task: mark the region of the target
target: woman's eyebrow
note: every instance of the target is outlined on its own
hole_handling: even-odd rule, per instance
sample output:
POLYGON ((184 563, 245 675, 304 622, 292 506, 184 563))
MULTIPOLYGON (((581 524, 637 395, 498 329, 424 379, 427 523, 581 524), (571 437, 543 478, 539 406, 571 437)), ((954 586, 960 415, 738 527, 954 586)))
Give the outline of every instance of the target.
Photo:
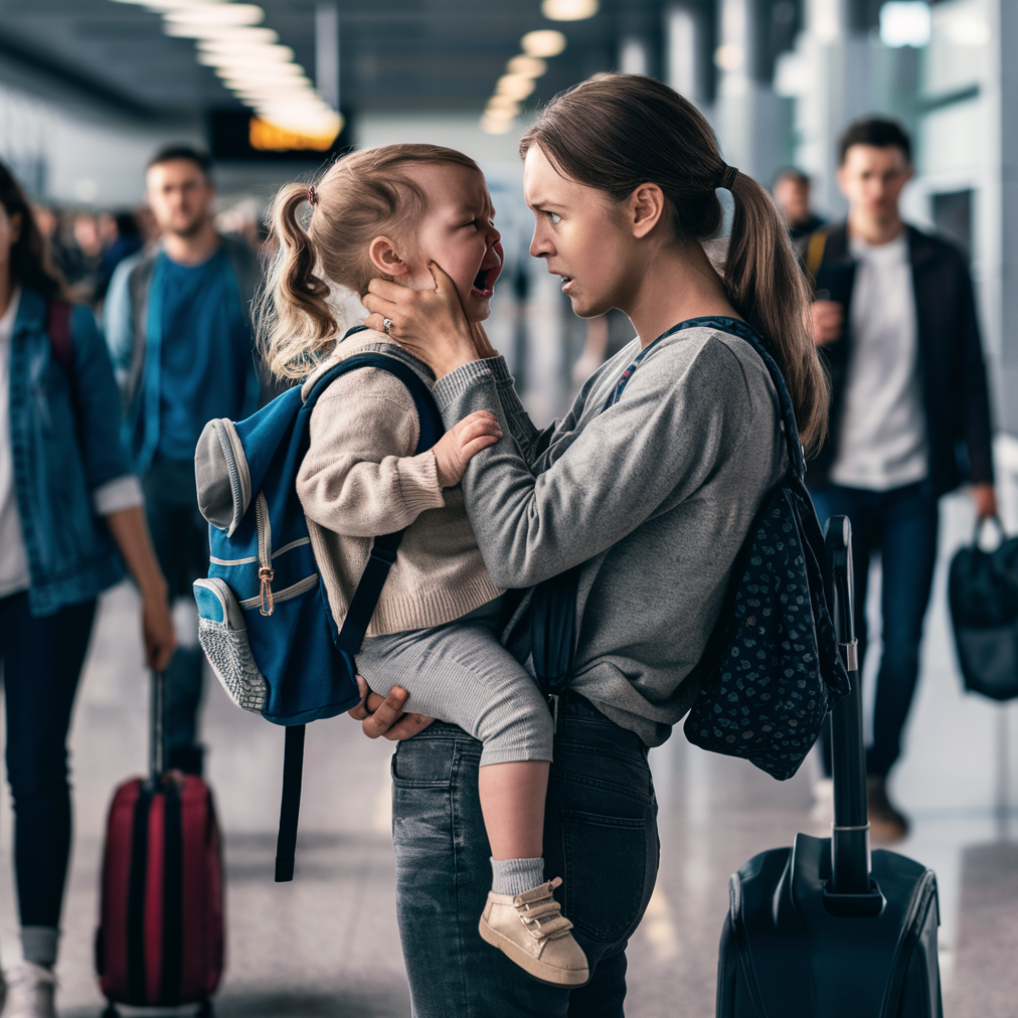
POLYGON ((530 208, 536 210, 565 209, 569 208, 566 205, 551 201, 538 199, 527 203, 530 208))

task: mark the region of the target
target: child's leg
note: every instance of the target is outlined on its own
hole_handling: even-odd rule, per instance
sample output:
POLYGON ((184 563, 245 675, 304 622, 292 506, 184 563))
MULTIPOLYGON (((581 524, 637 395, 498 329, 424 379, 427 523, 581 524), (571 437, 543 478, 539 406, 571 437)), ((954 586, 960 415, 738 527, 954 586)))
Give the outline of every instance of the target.
POLYGON ((479 776, 479 791, 495 872, 495 889, 500 893, 519 893, 543 883, 543 817, 552 747, 552 719, 547 705, 534 680, 497 640, 498 605, 494 602, 464 619, 433 629, 366 640, 357 661, 359 669, 373 690, 383 694, 397 684, 409 691, 408 709, 457 724, 484 743, 479 776))
POLYGON ((479 935, 536 978, 561 986, 580 986, 590 978, 587 960, 553 894, 562 879, 545 882, 543 851, 543 819, 553 741, 553 725, 550 711, 534 680, 496 639, 497 603, 445 627, 365 641, 357 666, 371 687, 380 693, 398 683, 409 691, 408 709, 455 723, 483 742, 479 779, 479 794, 492 854, 493 885, 479 922, 479 935))
POLYGON ((479 769, 479 795, 493 860, 527 859, 541 857, 543 849, 543 822, 550 761, 522 761, 487 765, 479 769))

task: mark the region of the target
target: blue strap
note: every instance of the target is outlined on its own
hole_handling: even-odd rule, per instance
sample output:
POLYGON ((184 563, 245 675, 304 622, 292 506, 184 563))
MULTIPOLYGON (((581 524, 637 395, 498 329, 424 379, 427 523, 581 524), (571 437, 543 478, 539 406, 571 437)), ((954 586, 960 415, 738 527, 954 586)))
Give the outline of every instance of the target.
MULTIPOLYGON (((419 435, 415 455, 430 449, 442 435, 444 428, 439 410, 430 389, 415 371, 403 361, 381 353, 365 353, 352 356, 324 374, 314 385, 301 412, 310 415, 318 399, 331 383, 342 374, 365 367, 372 367, 387 371, 403 382, 413 398, 419 420, 419 435)), ((338 650, 349 656, 349 665, 354 666, 353 657, 359 650, 404 534, 405 529, 375 538, 367 563, 335 642, 338 650)), ((275 867, 275 882, 285 882, 293 879, 301 791, 305 733, 305 725, 287 727, 285 740, 283 781, 275 867)), ((347 336, 364 327, 348 331, 347 336)))
POLYGON ((648 352, 662 340, 678 332, 694 328, 713 328, 737 336, 750 344, 761 358, 770 375, 778 395, 780 412, 784 427, 791 464, 796 477, 801 481, 805 472, 804 458, 798 435, 793 404, 780 368, 758 333, 744 321, 725 316, 709 316, 690 319, 677 324, 658 337, 641 351, 633 363, 622 375, 605 408, 609 408, 619 401, 628 382, 648 352))
MULTIPOLYGON (((415 456, 430 449, 442 435, 444 430, 440 413, 430 390, 414 369, 401 360, 382 353, 365 353, 352 356, 324 374, 316 383, 305 402, 305 411, 310 412, 319 397, 340 374, 366 367, 372 367, 387 371, 396 377, 406 386, 414 401, 420 424, 415 456)), ((406 528, 390 534, 376 537, 367 562, 336 641, 337 649, 352 655, 358 653, 406 528)))

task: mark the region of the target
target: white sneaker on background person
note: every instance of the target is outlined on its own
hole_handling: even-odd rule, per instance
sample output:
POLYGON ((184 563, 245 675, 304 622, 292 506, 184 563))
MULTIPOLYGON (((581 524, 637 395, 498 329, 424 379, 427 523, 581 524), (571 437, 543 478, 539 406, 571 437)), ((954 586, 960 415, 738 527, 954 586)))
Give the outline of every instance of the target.
POLYGON ((817 778, 813 784, 813 791, 814 801, 809 816, 811 823, 828 828, 834 824, 834 797, 833 778, 817 778))
POLYGON ((6 982, 6 999, 2 1012, 3 1018, 56 1018, 55 1003, 56 977, 51 969, 25 960, 19 965, 8 970, 6 982))

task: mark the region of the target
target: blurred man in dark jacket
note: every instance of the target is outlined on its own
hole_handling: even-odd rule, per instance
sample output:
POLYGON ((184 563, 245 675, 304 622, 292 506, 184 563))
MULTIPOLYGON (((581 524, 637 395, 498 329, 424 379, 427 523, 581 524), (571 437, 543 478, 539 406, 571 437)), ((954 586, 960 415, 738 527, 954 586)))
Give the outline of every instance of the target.
POLYGON ((829 439, 808 468, 807 479, 821 520, 838 513, 850 516, 855 556, 856 624, 862 655, 866 640, 865 607, 870 558, 878 554, 882 565, 882 654, 875 693, 873 743, 867 753, 869 808, 873 833, 889 841, 906 835, 909 822, 888 798, 886 778, 901 753, 901 736, 917 682, 923 622, 929 600, 936 557, 939 497, 968 480, 979 517, 996 514, 987 383, 971 279, 963 255, 950 243, 903 223, 899 211, 899 196, 912 175, 910 139, 897 122, 872 117, 852 124, 841 139, 838 184, 851 204, 847 222, 818 231, 799 242, 818 297, 813 307, 814 336, 831 373, 832 393, 829 439))

